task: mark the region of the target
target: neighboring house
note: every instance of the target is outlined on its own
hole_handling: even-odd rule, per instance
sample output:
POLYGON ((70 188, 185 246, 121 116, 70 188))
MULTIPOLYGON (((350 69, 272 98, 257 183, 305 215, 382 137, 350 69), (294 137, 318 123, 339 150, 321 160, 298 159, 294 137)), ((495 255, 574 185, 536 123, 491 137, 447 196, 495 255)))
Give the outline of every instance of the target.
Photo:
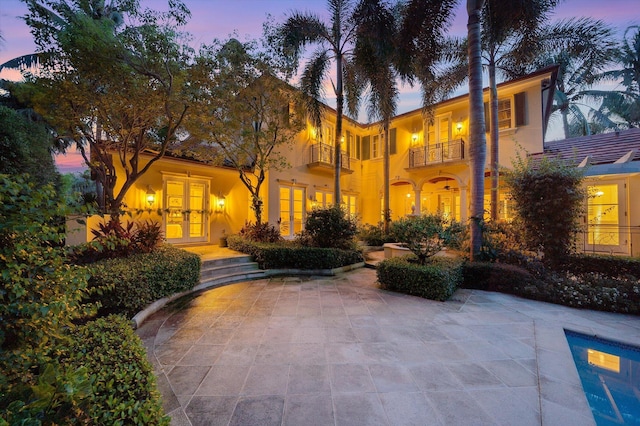
POLYGON ((543 155, 553 155, 575 163, 577 167, 584 168, 587 197, 585 201, 586 213, 583 219, 583 230, 579 240, 578 248, 586 252, 607 253, 640 256, 640 128, 549 142, 545 144, 543 155))
MULTIPOLYGON (((399 115, 390 122, 390 205, 393 220, 411 214, 437 212, 463 222, 468 220, 470 167, 468 139, 468 94, 444 101, 436 105, 427 120, 420 109, 399 115)), ((222 235, 238 232, 245 222, 253 220, 248 192, 240 182, 236 171, 167 156, 153 165, 149 172, 142 176, 127 194, 125 207, 140 214, 139 219, 161 220, 166 239, 172 243, 217 243, 222 235)), ((333 192, 333 158, 335 111, 326 106, 322 126, 318 129, 308 125, 286 154, 291 167, 282 171, 270 171, 263 187, 264 220, 278 225, 283 236, 290 239, 302 229, 306 213, 317 206, 328 206, 336 202, 333 192)), ((528 152, 541 152, 555 85, 557 67, 549 67, 521 78, 498 85, 500 141, 500 164, 508 167, 515 156, 519 146, 528 152)), ((379 123, 364 125, 345 117, 341 143, 343 148, 341 182, 342 191, 340 203, 363 223, 376 224, 382 220, 383 168, 383 133, 379 123)), ((500 193, 500 218, 509 219, 508 193, 500 193)), ((490 175, 486 172, 486 205, 489 205, 490 175)), ((489 92, 485 90, 485 103, 489 102, 489 92)))

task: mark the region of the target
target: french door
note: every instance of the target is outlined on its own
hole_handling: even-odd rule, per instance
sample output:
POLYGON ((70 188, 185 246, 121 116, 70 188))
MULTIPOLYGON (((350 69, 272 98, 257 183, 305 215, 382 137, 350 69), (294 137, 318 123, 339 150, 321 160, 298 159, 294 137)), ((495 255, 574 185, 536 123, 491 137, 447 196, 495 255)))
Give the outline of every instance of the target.
POLYGON ((625 254, 629 252, 629 233, 626 221, 627 215, 625 185, 624 181, 605 181, 587 186, 587 208, 585 244, 585 250, 590 251, 616 253, 621 253, 625 254))
POLYGON ((186 178, 168 178, 165 182, 165 214, 164 218, 165 228, 165 237, 169 243, 191 243, 207 241, 208 216, 207 212, 209 188, 207 182, 186 178))
POLYGON ((301 231, 303 226, 305 202, 305 192, 304 188, 288 186, 280 186, 280 233, 285 238, 290 238, 301 231))

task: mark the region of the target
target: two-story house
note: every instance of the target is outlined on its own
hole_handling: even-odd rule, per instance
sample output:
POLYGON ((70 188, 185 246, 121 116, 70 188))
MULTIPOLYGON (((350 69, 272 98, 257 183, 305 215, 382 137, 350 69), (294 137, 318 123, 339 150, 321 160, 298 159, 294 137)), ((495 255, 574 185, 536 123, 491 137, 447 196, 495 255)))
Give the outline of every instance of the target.
MULTIPOLYGON (((264 219, 278 225, 284 238, 291 238, 302 229, 306 213, 317 206, 327 206, 339 202, 362 223, 375 224, 382 220, 383 192, 383 157, 384 136, 379 123, 365 124, 345 118, 340 143, 342 147, 341 200, 336 200, 333 191, 333 159, 335 111, 326 106, 321 129, 309 125, 297 135, 295 143, 284 152, 291 167, 281 171, 271 170, 263 187, 264 219)), ((462 95, 437 104, 427 119, 419 109, 392 118, 389 132, 390 162, 390 204, 392 219, 424 212, 438 212, 463 222, 468 219, 470 166, 468 139, 469 120, 468 95, 462 95)), ((217 244, 221 236, 239 231, 246 221, 254 220, 250 207, 249 193, 238 178, 237 171, 223 167, 213 167, 195 161, 166 156, 141 177, 127 194, 125 202, 127 208, 140 214, 140 218, 161 221, 167 241, 176 244, 203 243, 217 244)), ((541 152, 555 85, 556 67, 551 67, 498 85, 500 164, 508 167, 519 146, 528 152, 541 152)), ((500 217, 509 218, 508 194, 500 193, 500 217)), ((487 164, 486 182, 487 206, 490 180, 487 164)), ((86 237, 81 234, 69 240, 73 243, 86 237)), ((489 102, 489 92, 485 90, 485 103, 489 102)))

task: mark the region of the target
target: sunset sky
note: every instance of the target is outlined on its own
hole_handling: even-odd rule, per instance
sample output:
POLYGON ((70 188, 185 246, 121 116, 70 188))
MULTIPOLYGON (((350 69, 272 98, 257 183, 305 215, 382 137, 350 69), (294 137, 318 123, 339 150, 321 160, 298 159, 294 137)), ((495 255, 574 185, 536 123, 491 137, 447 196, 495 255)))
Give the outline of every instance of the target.
MULTIPOLYGON (((235 31, 242 40, 260 38, 262 31, 262 24, 270 13, 277 22, 283 22, 292 11, 307 11, 317 14, 327 22, 326 2, 322 0, 183 0, 192 13, 192 17, 185 30, 193 35, 192 47, 196 47, 203 43, 209 43, 215 38, 224 39, 235 31)), ((555 10, 552 20, 574 17, 585 16, 601 19, 613 26, 620 33, 629 25, 640 24, 640 0, 566 0, 555 10)), ((18 0, 0 0, 0 31, 5 40, 0 46, 0 63, 22 55, 34 52, 35 48, 29 29, 20 17, 26 15, 27 7, 18 0)), ((421 107, 419 89, 406 87, 401 90, 398 112, 401 113, 421 107)), ((466 18, 465 1, 461 0, 456 16, 449 31, 451 35, 462 36, 466 35, 466 18)), ((70 154, 57 160, 61 172, 72 172, 78 170, 79 159, 77 155, 70 154)), ((167 1, 143 0, 142 5, 158 9, 164 9, 167 1)), ((20 76, 10 72, 2 71, 0 78, 16 79, 20 76)), ((328 97, 327 103, 331 105, 334 100, 328 97)))

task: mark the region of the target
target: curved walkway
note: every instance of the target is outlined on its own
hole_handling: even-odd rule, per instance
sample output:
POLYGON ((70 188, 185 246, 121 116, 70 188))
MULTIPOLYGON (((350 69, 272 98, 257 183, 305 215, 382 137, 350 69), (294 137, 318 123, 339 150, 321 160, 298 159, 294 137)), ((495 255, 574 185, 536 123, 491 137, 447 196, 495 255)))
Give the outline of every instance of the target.
POLYGON ((490 425, 594 425, 562 328, 566 328, 640 344, 640 321, 639 317, 579 310, 488 292, 459 290, 450 301, 444 303, 378 290, 374 269, 361 269, 329 278, 279 278, 241 283, 210 290, 168 307, 150 317, 137 332, 143 340, 157 374, 166 412, 172 417, 172 425, 490 425))

